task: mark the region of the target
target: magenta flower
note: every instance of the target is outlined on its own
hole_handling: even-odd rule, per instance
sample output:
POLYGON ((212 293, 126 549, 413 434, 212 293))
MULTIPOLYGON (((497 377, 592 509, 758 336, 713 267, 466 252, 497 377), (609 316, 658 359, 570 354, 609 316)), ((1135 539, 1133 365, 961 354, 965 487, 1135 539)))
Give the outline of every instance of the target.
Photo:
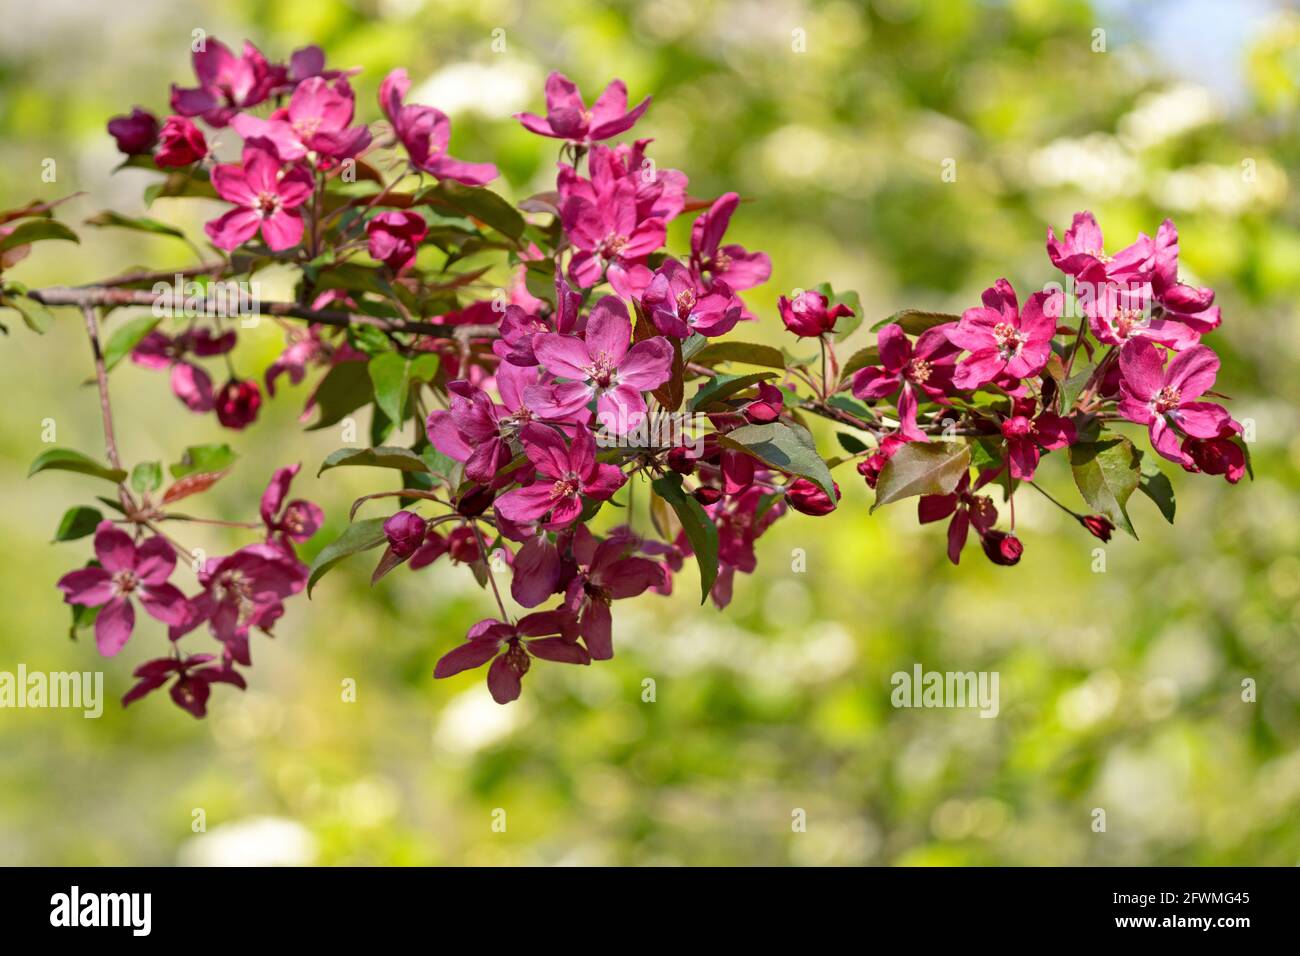
POLYGON ((518 524, 509 520, 498 512, 496 525, 502 536, 522 544, 512 560, 511 594, 515 601, 527 608, 536 607, 559 589, 562 565, 558 547, 548 536, 543 528, 537 523, 518 524))
POLYGON ((1061 313, 1062 294, 1041 292, 1033 294, 1020 311, 1016 294, 1007 280, 999 279, 995 285, 983 293, 983 306, 966 310, 955 327, 949 327, 949 341, 971 353, 957 365, 953 378, 953 385, 959 389, 973 389, 1003 376, 1017 380, 1036 375, 1044 368, 1050 355, 1050 344, 1056 328, 1056 319, 1061 313))
POLYGON ((771 272, 771 262, 767 254, 760 252, 750 253, 738 244, 721 245, 722 238, 740 201, 738 194, 731 192, 719 197, 706 212, 697 218, 693 225, 691 240, 691 264, 697 274, 708 277, 709 283, 721 281, 731 290, 739 291, 751 288, 767 281, 771 272))
POLYGON ((528 672, 533 657, 556 662, 585 665, 590 663, 590 655, 572 636, 574 625, 572 615, 564 611, 554 610, 526 615, 514 624, 494 619, 486 619, 475 624, 467 634, 465 643, 446 654, 437 663, 434 674, 437 679, 446 678, 493 661, 486 678, 489 690, 496 703, 506 704, 520 697, 522 676, 528 672))
POLYGON ((593 660, 605 660, 613 658, 611 604, 613 600, 634 597, 653 587, 662 586, 666 576, 663 566, 649 559, 628 555, 635 543, 634 539, 613 534, 599 543, 584 524, 575 528, 572 552, 579 569, 567 587, 565 606, 579 618, 579 631, 593 660))
POLYGON ((207 373, 197 365, 187 361, 186 356, 192 352, 197 355, 208 356, 226 353, 235 346, 236 336, 233 331, 215 337, 208 329, 200 328, 172 338, 161 332, 152 331, 139 342, 131 354, 132 361, 144 367, 156 369, 170 369, 172 390, 191 411, 202 412, 211 411, 215 405, 212 383, 207 373))
POLYGON ((472 186, 484 185, 497 177, 498 171, 494 164, 464 162, 453 158, 447 154, 451 131, 450 120, 441 111, 427 106, 402 104, 410 85, 406 69, 398 68, 389 73, 380 86, 379 95, 380 106, 392 124, 394 132, 405 148, 413 166, 440 179, 450 179, 472 186))
POLYGON ((383 262, 396 273, 401 273, 414 263, 420 244, 428 234, 428 227, 424 218, 418 214, 404 211, 391 211, 376 215, 366 225, 369 256, 383 262))
POLYGON ((798 478, 786 487, 785 500, 793 510, 809 516, 823 516, 835 510, 841 493, 838 484, 833 482, 836 500, 832 500, 819 485, 805 478, 798 478))
POLYGON ((1145 275, 1152 268, 1155 245, 1149 236, 1142 233, 1134 243, 1112 256, 1105 254, 1102 232, 1091 212, 1084 211, 1074 214, 1072 225, 1058 241, 1052 229, 1048 229, 1047 251, 1052 262, 1061 271, 1082 281, 1097 282, 1145 275))
POLYGON ((595 203, 599 194, 609 193, 620 181, 627 181, 635 187, 638 219, 659 218, 669 222, 685 209, 688 180, 685 174, 677 170, 659 168, 645 157, 645 148, 652 140, 643 139, 631 144, 620 144, 613 147, 598 145, 592 147, 588 162, 591 180, 584 178, 571 166, 561 163, 557 183, 561 204, 572 196, 579 196, 595 203))
POLYGON ((242 56, 236 57, 222 42, 208 37, 202 50, 194 51, 192 59, 199 86, 183 90, 172 84, 171 109, 182 116, 200 116, 213 127, 225 127, 238 110, 257 105, 266 100, 277 81, 275 73, 259 50, 250 42, 245 42, 242 56))
POLYGON ((630 112, 627 107, 628 99, 626 86, 620 79, 612 81, 588 110, 576 85, 560 72, 552 72, 547 78, 545 89, 547 116, 543 118, 531 113, 514 114, 525 128, 540 135, 587 144, 617 136, 632 127, 649 106, 652 97, 647 97, 630 112))
POLYGON ((841 303, 829 308, 829 298, 818 291, 804 291, 793 300, 781 295, 778 300, 778 310, 785 327, 799 337, 817 337, 832 332, 836 323, 840 317, 851 316, 855 313, 847 306, 841 303))
POLYGON ((535 352, 540 363, 551 373, 569 381, 553 386, 540 386, 529 390, 530 401, 539 415, 548 420, 568 420, 595 399, 599 424, 621 435, 639 424, 648 410, 642 392, 656 389, 671 377, 673 350, 667 339, 657 335, 630 346, 632 326, 625 304, 615 296, 604 296, 592 311, 587 322, 585 337, 550 333, 539 336, 535 342, 535 352))
POLYGON ((1174 312, 1153 299, 1153 286, 1148 282, 1123 284, 1106 282, 1097 284, 1093 293, 1084 302, 1084 310, 1094 335, 1104 344, 1121 344, 1131 338, 1142 337, 1177 350, 1185 349, 1197 344, 1202 336, 1220 325, 1219 307, 1211 307, 1196 313, 1174 312))
POLYGON ((563 228, 577 251, 569 262, 569 275, 583 288, 592 288, 604 276, 621 296, 631 298, 640 294, 650 282, 651 272, 643 263, 645 256, 661 247, 667 238, 664 219, 653 217, 642 219, 638 214, 635 188, 630 182, 620 181, 610 192, 599 194, 594 202, 580 196, 573 196, 565 202, 561 210, 563 228))
POLYGON ((179 116, 170 116, 165 121, 158 137, 158 148, 154 157, 155 164, 161 167, 168 168, 188 166, 204 158, 208 152, 208 146, 202 131, 191 121, 179 116))
POLYGON ((95 636, 98 649, 103 656, 115 656, 130 638, 135 622, 135 614, 130 598, 135 596, 150 615, 170 625, 178 624, 185 616, 185 599, 181 592, 167 581, 176 564, 176 555, 171 545, 162 537, 154 536, 136 546, 129 535, 108 521, 102 521, 96 530, 94 548, 100 566, 92 565, 66 574, 56 585, 65 593, 65 603, 101 608, 95 622, 95 636))
POLYGON ((1213 386, 1219 366, 1219 359, 1208 346, 1198 345, 1179 353, 1166 369, 1161 350, 1145 338, 1130 339, 1121 349, 1119 359, 1122 376, 1122 397, 1117 410, 1125 419, 1148 426, 1152 445, 1163 457, 1186 466, 1193 460, 1180 446, 1179 432, 1194 439, 1212 439, 1240 429, 1220 404, 1195 401, 1213 386))
POLYGON ((268 542, 278 542, 289 555, 294 555, 291 542, 302 542, 311 538, 323 523, 324 517, 322 509, 312 502, 300 499, 285 502, 292 480, 299 472, 301 464, 277 468, 265 489, 260 502, 260 516, 266 528, 268 542))
POLYGON ((968 471, 962 476, 953 492, 945 495, 924 495, 918 501, 918 519, 920 523, 931 523, 951 516, 947 536, 947 555, 952 564, 957 565, 968 538, 970 527, 974 527, 981 539, 991 531, 998 518, 996 507, 992 498, 974 493, 992 478, 994 474, 982 474, 972 490, 968 471))
POLYGON ((1246 463, 1244 453, 1241 447, 1227 436, 1204 439, 1189 437, 1183 441, 1182 451, 1190 460, 1190 464, 1184 463, 1185 469, 1211 475, 1222 475, 1230 484, 1236 484, 1246 472, 1246 463))
POLYGON ((731 330, 741 318, 742 305, 724 282, 718 281, 708 290, 702 289, 689 269, 677 260, 668 258, 654 275, 641 298, 642 305, 648 310, 657 329, 666 336, 684 339, 695 333, 705 336, 720 336, 731 330))
POLYGON ((245 146, 242 165, 217 165, 212 172, 212 183, 218 194, 237 207, 205 225, 205 232, 217 247, 230 251, 253 238, 260 231, 270 250, 281 251, 299 244, 304 232, 304 223, 298 209, 313 193, 312 177, 305 169, 295 166, 282 173, 280 161, 265 150, 245 146))
POLYGON ((582 511, 582 496, 601 502, 613 495, 624 483, 625 477, 617 466, 597 462, 595 458, 595 442, 590 430, 578 429, 570 446, 566 446, 559 432, 549 427, 531 423, 521 429, 520 438, 526 454, 539 475, 532 483, 509 491, 496 499, 496 510, 509 520, 521 524, 541 519, 549 513, 550 517, 543 525, 550 530, 559 530, 573 523, 582 511))
POLYGON ((183 621, 172 628, 171 637, 176 640, 206 621, 212 635, 224 645, 227 659, 247 665, 251 663, 248 646, 248 635, 251 628, 258 627, 267 630, 283 613, 282 600, 302 590, 307 576, 297 560, 291 559, 276 545, 248 545, 223 558, 209 559, 198 580, 205 589, 188 601, 188 611, 183 621))
POLYGON ((959 349, 949 341, 948 334, 954 326, 950 323, 932 328, 921 334, 914 345, 906 336, 899 325, 890 323, 876 334, 882 365, 865 367, 855 372, 852 381, 852 394, 866 402, 889 397, 898 392, 897 408, 900 422, 899 434, 909 441, 928 441, 928 437, 917 428, 918 391, 934 401, 946 404, 946 392, 951 388, 955 360, 959 349))
POLYGON ((262 401, 260 390, 256 382, 252 380, 240 380, 231 378, 215 396, 214 405, 219 422, 225 427, 235 430, 241 430, 256 420, 262 401))
POLYGON ((1033 478, 1040 456, 1040 449, 1053 450, 1069 446, 1076 440, 1076 428, 1070 420, 1045 410, 1034 416, 1037 404, 1033 398, 1014 399, 1012 414, 1001 421, 1001 432, 1007 444, 1010 473, 1014 478, 1027 481, 1033 478))
POLYGON ((355 106, 354 95, 345 78, 339 78, 332 87, 323 77, 313 76, 300 83, 295 89, 287 109, 275 110, 267 120, 240 112, 230 123, 245 140, 262 139, 270 142, 282 161, 291 162, 303 159, 309 151, 335 162, 355 156, 370 143, 371 135, 366 125, 351 127, 355 106))
POLYGON ((199 654, 180 659, 169 657, 151 660, 137 667, 133 674, 139 681, 122 697, 122 706, 127 706, 162 686, 173 677, 177 678, 168 692, 176 704, 197 718, 204 717, 212 683, 228 683, 245 690, 246 685, 243 677, 230 666, 211 664, 215 655, 199 654))
POLYGON ((107 125, 107 130, 115 140, 119 151, 129 156, 149 153, 158 139, 159 123, 152 113, 135 106, 130 114, 111 118, 107 125))

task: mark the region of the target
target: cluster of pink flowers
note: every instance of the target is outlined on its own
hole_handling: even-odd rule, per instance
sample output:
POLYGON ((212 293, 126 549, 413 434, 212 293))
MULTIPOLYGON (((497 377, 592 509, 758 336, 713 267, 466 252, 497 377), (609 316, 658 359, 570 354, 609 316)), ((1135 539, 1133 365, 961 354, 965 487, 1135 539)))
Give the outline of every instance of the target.
MULTIPOLYGON (((1049 259, 1066 279, 1023 297, 1001 278, 961 315, 905 310, 874 326, 875 344, 845 354, 844 343, 864 319, 856 295, 821 286, 779 297, 776 310, 788 332, 819 347, 812 360, 730 336, 759 319, 739 295, 769 280, 769 257, 726 238, 741 197, 691 198, 686 175, 649 159, 650 139, 610 142, 637 126, 651 100, 630 108, 626 86, 615 80, 588 106, 577 86, 557 72, 545 84, 546 115, 518 114, 525 130, 560 141, 555 188, 513 206, 488 189, 497 167, 450 156, 451 122, 435 107, 410 103, 407 72, 395 69, 380 84, 377 125, 358 122, 348 71, 329 70, 313 47, 276 66, 248 43, 239 57, 213 39, 194 59, 198 86, 171 91, 172 114, 161 123, 141 108, 108 124, 123 151, 158 169, 186 168, 228 206, 205 230, 217 250, 251 252, 216 271, 226 276, 278 261, 301 271, 299 291, 284 353, 265 371, 266 390, 322 373, 303 416, 320 407, 320 427, 371 404, 373 448, 342 448, 323 463, 399 469, 403 487, 366 495, 353 506, 399 497, 383 516, 355 521, 308 566, 294 552, 323 522, 314 504, 284 501, 295 467, 278 470, 261 504, 263 540, 205 564, 189 599, 170 582, 177 551, 156 529, 169 515, 159 504, 126 494, 123 520, 98 525, 95 562, 59 582, 70 603, 99 609, 94 626, 101 653, 116 654, 132 635, 135 602, 167 625, 174 644, 206 624, 220 655, 180 652, 143 664, 127 702, 168 683, 178 704, 202 715, 212 683, 243 684, 251 630, 269 631, 289 597, 310 587, 345 556, 382 547, 372 582, 401 566, 422 570, 443 558, 468 567, 493 595, 499 613, 478 623, 436 665, 438 679, 487 665, 487 687, 499 703, 515 700, 533 660, 585 665, 614 656, 613 603, 651 591, 667 595, 688 563, 698 567, 702 599, 726 608, 740 574, 756 570, 758 539, 784 515, 828 516, 841 501, 832 469, 853 462, 880 505, 915 496, 921 523, 947 521, 947 554, 955 565, 973 529, 992 563, 1016 565, 1025 548, 1015 533, 1015 494, 1034 483, 1046 455, 1064 451, 1089 510, 1064 509, 1099 539, 1129 525, 1125 501, 1139 487, 1173 513, 1121 423, 1146 425, 1155 454, 1188 469, 1238 480, 1248 466, 1239 423, 1210 401, 1219 359, 1200 339, 1221 323, 1213 292, 1180 282, 1173 223, 1109 256, 1092 215, 1081 212, 1060 241, 1048 230, 1049 259), (806 423, 817 416, 833 424, 845 455, 823 458, 806 423), (229 128, 242 138, 239 163, 216 163, 208 144, 229 128), (666 249, 670 221, 694 213, 688 249, 666 249), (422 425, 410 448, 383 445, 410 418, 422 425), (392 151, 396 177, 380 174, 375 151, 392 151), (508 290, 485 285, 493 255, 508 290), (1096 494, 1090 474, 1105 469, 1106 495, 1096 494), (495 576, 509 566, 508 590, 495 576)), ((174 392, 188 407, 240 429, 255 419, 262 395, 255 381, 234 378, 219 391, 195 358, 229 355, 236 333, 206 319, 171 333, 153 329, 133 346, 136 363, 169 371, 174 392)))
MULTIPOLYGON (((94 638, 102 656, 115 656, 129 642, 135 627, 134 599, 146 613, 167 625, 172 655, 147 661, 135 671, 140 682, 123 698, 125 705, 170 682, 172 700, 197 717, 204 716, 211 683, 219 682, 246 687, 237 666, 252 666, 249 639, 254 628, 269 635, 275 622, 284 612, 283 601, 304 589, 309 569, 296 554, 295 545, 311 538, 324 518, 320 507, 303 499, 285 500, 299 465, 278 468, 262 496, 260 514, 264 540, 242 547, 227 556, 207 559, 197 571, 198 591, 188 598, 171 580, 177 564, 178 547, 161 533, 147 532, 146 527, 166 520, 166 506, 188 492, 167 491, 157 503, 146 496, 142 503, 143 515, 129 515, 119 521, 103 520, 94 531, 94 561, 63 576, 58 583, 68 603, 94 610, 94 638), (183 653, 179 641, 203 625, 219 645, 221 656, 183 653), (122 526, 132 524, 140 516, 134 539, 122 526)), ((199 487, 210 487, 219 475, 201 475, 199 487)))

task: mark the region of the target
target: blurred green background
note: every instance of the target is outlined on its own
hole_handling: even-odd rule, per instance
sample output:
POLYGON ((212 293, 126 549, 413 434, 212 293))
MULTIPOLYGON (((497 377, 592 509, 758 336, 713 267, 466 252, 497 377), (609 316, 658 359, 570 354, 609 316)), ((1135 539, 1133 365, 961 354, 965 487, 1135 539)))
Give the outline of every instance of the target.
MULTIPOLYGON (((335 66, 357 65, 361 116, 377 119, 374 90, 388 68, 406 64, 423 101, 452 114, 454 156, 499 162, 513 198, 552 186, 554 145, 524 133, 508 114, 541 108, 545 73, 561 68, 591 95, 614 75, 656 100, 639 128, 659 164, 685 170, 697 197, 735 188, 747 197, 729 235, 773 256, 773 281, 747 296, 763 322, 733 335, 782 343, 775 296, 824 280, 859 291, 871 321, 906 305, 961 310, 999 275, 1028 290, 1052 278, 1044 230, 1092 208, 1115 249, 1171 214, 1181 230, 1183 274, 1217 289, 1225 320, 1209 341, 1225 359, 1219 387, 1256 429, 1253 484, 1173 474, 1180 515, 1171 528, 1144 498, 1132 507, 1142 540, 1114 539, 1094 574, 1094 540, 1027 489, 1016 504, 1027 556, 1015 569, 992 568, 973 545, 958 569, 945 562, 942 527, 918 528, 910 503, 867 515, 870 494, 849 467, 837 472, 845 500, 833 518, 788 517, 760 542, 758 574, 738 579, 728 612, 695 606, 692 569, 669 600, 646 595, 616 609, 616 660, 585 669, 537 665, 518 704, 495 706, 477 672, 434 683, 433 662, 493 607, 465 568, 396 573, 371 592, 372 553, 334 572, 308 601, 292 601, 273 641, 257 637, 248 693, 217 687, 206 721, 194 721, 160 695, 122 711, 132 668, 164 647, 162 627, 144 618, 123 654, 101 661, 88 639, 72 643, 55 579, 84 560, 88 542, 48 544, 64 507, 90 496, 93 481, 60 473, 24 480, 46 418, 56 419, 59 445, 94 452, 102 441, 84 334, 71 311, 42 339, 13 322, 1 349, 0 670, 104 669, 108 703, 101 721, 55 710, 0 711, 0 862, 83 864, 294 862, 381 864, 1300 864, 1300 438, 1296 431, 1300 370, 1300 207, 1293 182, 1299 169, 1300 15, 1268 3, 1104 3, 976 0, 515 2, 509 0, 93 3, 1 1, 0 66, 0 208, 85 190, 60 216, 74 224, 106 207, 139 214, 147 172, 121 172, 104 121, 136 103, 163 115, 169 82, 190 83, 189 32, 200 27, 233 45, 247 36, 274 59, 317 41, 335 66), (935 670, 998 670, 1002 714, 891 708, 890 675, 918 663, 935 670), (57 183, 41 181, 43 159, 57 160, 57 183), (807 572, 791 571, 793 548, 807 550, 807 572), (1257 681, 1258 701, 1241 701, 1242 679, 1257 681), (1093 808, 1107 811, 1107 832, 1092 832, 1093 808), (340 700, 346 678, 357 681, 357 702, 340 700), (642 702, 643 679, 656 680, 656 702, 642 702), (806 832, 791 831, 794 810, 806 811, 806 832)), ((338 531, 350 500, 387 480, 369 469, 313 474, 338 441, 332 430, 303 434, 296 422, 307 387, 285 390, 246 434, 184 411, 159 374, 124 365, 111 380, 124 458, 172 460, 184 445, 229 439, 242 454, 234 474, 201 501, 205 513, 243 519, 277 463, 305 462, 296 488, 332 515, 308 556, 338 531)), ((133 265, 188 265, 182 243, 85 229, 83 245, 44 244, 12 276, 32 286, 87 282, 133 265)), ((282 344, 267 322, 243 337, 234 361, 243 374, 260 373, 282 344)), ((150 213, 199 233, 208 204, 162 199, 150 213)), ((1077 502, 1056 455, 1040 473, 1050 491, 1077 502)), ((214 552, 247 539, 189 534, 214 552)), ((689 217, 672 234, 681 251, 689 217)))

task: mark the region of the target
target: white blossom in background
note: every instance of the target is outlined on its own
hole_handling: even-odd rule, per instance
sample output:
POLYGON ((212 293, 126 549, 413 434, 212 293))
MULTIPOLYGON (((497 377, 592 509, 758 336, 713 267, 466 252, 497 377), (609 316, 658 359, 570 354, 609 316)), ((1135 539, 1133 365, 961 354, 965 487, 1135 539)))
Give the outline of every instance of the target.
POLYGON ((269 816, 248 819, 220 825, 183 843, 178 853, 178 863, 183 866, 213 867, 218 866, 306 866, 316 863, 318 850, 315 838, 303 825, 291 820, 269 816))

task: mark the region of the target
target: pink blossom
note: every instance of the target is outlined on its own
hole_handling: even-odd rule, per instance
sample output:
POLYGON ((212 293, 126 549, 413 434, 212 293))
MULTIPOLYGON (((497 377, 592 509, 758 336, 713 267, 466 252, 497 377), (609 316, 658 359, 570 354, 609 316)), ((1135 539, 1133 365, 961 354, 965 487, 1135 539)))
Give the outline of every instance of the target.
POLYGON ((216 337, 205 327, 180 334, 174 338, 156 330, 149 332, 136 346, 130 355, 135 364, 154 369, 170 369, 172 390, 191 411, 206 412, 214 409, 215 403, 211 379, 201 367, 186 360, 187 354, 206 355, 223 354, 235 346, 236 336, 233 330, 216 337))
POLYGON ((964 472, 952 493, 944 495, 924 495, 918 501, 918 519, 921 524, 938 521, 951 516, 947 536, 947 555, 952 564, 958 565, 972 525, 981 539, 991 531, 997 520, 997 511, 992 498, 974 493, 994 476, 983 473, 972 490, 969 472, 964 472))
POLYGON ((1083 281, 1100 282, 1104 280, 1146 275, 1152 269, 1155 244, 1149 236, 1142 233, 1134 243, 1112 256, 1105 254, 1102 232, 1091 212, 1084 211, 1074 215, 1072 225, 1058 241, 1052 229, 1048 229, 1047 251, 1052 262, 1058 269, 1083 281))
POLYGON ((953 377, 954 387, 961 389, 974 389, 1002 376, 1017 380, 1037 375, 1045 366, 1050 355, 1050 344, 1056 330, 1056 319, 1061 313, 1062 295, 1058 292, 1032 294, 1022 312, 1019 308, 1016 294, 1007 280, 999 279, 995 285, 983 293, 983 306, 966 310, 955 327, 950 327, 948 334, 950 342, 971 353, 959 362, 953 377))
POLYGON ((372 258, 383 262, 396 273, 401 273, 415 262, 419 246, 428 233, 427 222, 419 214, 403 211, 391 211, 378 214, 367 223, 368 251, 372 258))
POLYGON ((323 510, 312 502, 300 499, 285 502, 292 480, 300 472, 301 464, 277 468, 265 489, 260 502, 260 516, 266 529, 268 542, 278 542, 289 555, 294 555, 291 542, 302 542, 311 538, 324 522, 323 510))
POLYGON ((380 106, 391 123, 395 133, 405 148, 413 166, 440 179, 450 179, 472 186, 482 186, 498 177, 496 165, 470 163, 454 159, 447 154, 451 129, 450 121, 444 113, 431 107, 416 105, 402 105, 410 85, 406 69, 398 68, 389 73, 380 86, 379 97, 380 106))
POLYGON ((613 495, 626 480, 619 467, 596 462, 595 443, 590 431, 583 429, 577 431, 571 444, 567 446, 559 432, 549 427, 530 423, 520 430, 520 439, 529 460, 539 474, 533 482, 505 493, 495 500, 498 512, 515 523, 527 523, 550 515, 544 526, 553 531, 572 525, 582 511, 582 497, 601 502, 613 495))
POLYGON ((228 683, 245 690, 246 685, 243 677, 227 665, 210 664, 216 658, 208 653, 179 658, 168 657, 151 660, 137 667, 133 674, 139 681, 122 697, 122 706, 127 706, 162 686, 174 677, 176 678, 169 691, 170 696, 177 705, 197 718, 205 717, 211 686, 215 683, 228 683))
POLYGON ((138 107, 134 107, 131 114, 113 117, 107 124, 107 131, 115 139, 118 149, 128 156, 149 153, 158 139, 159 125, 155 115, 138 107))
POLYGON ((245 140, 263 139, 270 142, 282 161, 291 162, 303 159, 310 151, 333 162, 355 156, 370 143, 371 137, 368 127, 362 125, 351 127, 355 105, 354 95, 345 78, 340 78, 332 85, 319 75, 303 80, 295 89, 288 107, 274 111, 267 120, 242 112, 232 118, 231 124, 245 140))
POLYGON ((853 311, 842 303, 829 308, 829 297, 819 292, 810 290, 800 293, 793 301, 782 295, 778 300, 778 310, 785 327, 799 337, 817 337, 832 332, 839 318, 854 315, 853 311))
POLYGON ((634 597, 653 587, 662 585, 665 577, 664 568, 658 563, 642 557, 628 556, 635 543, 624 536, 612 535, 599 543, 585 525, 577 525, 573 537, 572 552, 578 568, 567 588, 565 606, 579 618, 579 631, 593 660, 604 660, 613 658, 611 604, 613 600, 634 597))
POLYGON ((1119 414, 1130 421, 1148 426, 1152 445, 1164 458, 1186 465, 1193 460, 1180 446, 1179 432, 1191 438, 1212 439, 1239 428, 1220 404, 1195 401, 1213 386, 1220 363, 1213 351, 1205 345, 1198 345, 1179 353, 1166 369, 1161 350, 1145 338, 1130 339, 1120 351, 1119 360, 1122 376, 1123 395, 1118 407, 1119 414))
MULTIPOLYGON (((707 278, 708 283, 722 282, 731 290, 739 291, 751 288, 767 281, 771 272, 770 258, 763 252, 750 253, 742 246, 735 244, 721 245, 722 238, 740 201, 739 194, 728 192, 719 197, 705 213, 698 217, 693 225, 691 240, 691 263, 696 273, 707 278)), ((845 308, 844 314, 853 314, 845 308)))
POLYGON ((526 615, 513 624, 494 619, 486 619, 475 624, 467 633, 466 642, 443 656, 437 663, 434 674, 437 679, 447 678, 492 661, 487 677, 489 691, 496 703, 505 704, 517 699, 521 691, 521 679, 528 671, 533 657, 556 662, 585 665, 590 663, 590 654, 574 639, 574 619, 567 611, 553 610, 526 615))
POLYGON ((252 238, 260 231, 270 250, 281 251, 297 245, 303 237, 304 225, 299 209, 310 197, 314 188, 311 174, 295 165, 282 173, 280 160, 263 149, 245 146, 242 165, 218 165, 212 171, 212 183, 218 194, 237 207, 205 225, 205 231, 216 246, 229 252, 252 238))
POLYGON ((915 345, 906 337, 900 325, 890 323, 877 333, 878 350, 882 365, 860 368, 852 378, 852 393, 863 401, 872 401, 898 394, 897 407, 900 423, 899 435, 910 441, 928 441, 928 437, 917 428, 918 393, 933 401, 947 405, 946 392, 951 388, 955 360, 959 349, 949 341, 948 334, 954 326, 950 323, 932 328, 919 335, 915 345))
POLYGON ((583 288, 591 288, 605 277, 622 297, 634 297, 644 290, 651 278, 650 270, 644 265, 645 256, 663 246, 666 238, 665 220, 655 217, 643 218, 638 214, 635 187, 627 181, 620 181, 610 192, 598 194, 594 201, 575 195, 566 201, 561 210, 561 220, 565 231, 577 251, 569 262, 569 275, 583 288))
POLYGON ((236 58, 227 46, 214 38, 205 38, 203 49, 193 52, 193 66, 199 82, 196 88, 182 89, 172 85, 171 108, 182 116, 200 116, 213 127, 225 127, 238 110, 257 105, 266 100, 277 81, 276 74, 259 50, 250 42, 245 42, 242 56, 236 58))
POLYGON ((654 275, 641 298, 642 305, 648 310, 657 329, 666 336, 684 339, 695 333, 705 336, 720 336, 731 330, 741 318, 742 305, 725 283, 719 281, 710 289, 703 289, 688 268, 677 260, 668 258, 654 275))
POLYGON ((240 431, 256 420, 262 401, 260 390, 254 380, 240 380, 231 378, 215 396, 214 405, 219 422, 225 427, 240 431))
POLYGON ((158 148, 154 157, 156 165, 166 168, 188 166, 204 158, 208 152, 207 142, 201 130, 191 121, 179 116, 170 116, 165 121, 158 137, 158 148))
POLYGON ((558 385, 539 387, 528 392, 533 406, 542 418, 566 419, 596 399, 598 421, 617 434, 624 434, 644 418, 647 408, 642 392, 656 389, 671 377, 673 350, 667 339, 657 335, 629 346, 633 327, 625 305, 615 296, 606 296, 599 301, 589 317, 584 338, 556 333, 543 334, 536 340, 535 349, 538 360, 553 374, 568 381, 558 385))
POLYGON ((306 581, 305 569, 276 545, 248 545, 226 557, 209 559, 198 579, 204 590, 188 601, 188 612, 181 623, 173 626, 171 636, 174 641, 203 623, 207 623, 211 634, 224 645, 226 658, 247 665, 251 663, 248 645, 249 631, 255 626, 267 631, 282 614, 284 599, 302 590, 306 581))
POLYGON ((1002 420, 1000 428, 1007 445, 1007 457, 1012 478, 1027 481, 1032 480, 1040 457, 1040 449, 1053 450, 1066 447, 1076 441, 1076 430, 1072 421, 1045 410, 1034 414, 1037 407, 1035 398, 1014 399, 1012 414, 1002 420))
POLYGON ((171 545, 160 536, 149 537, 137 547, 128 534, 104 520, 97 528, 93 547, 100 566, 91 565, 66 574, 57 584, 64 591, 66 603, 100 608, 95 624, 96 643, 101 654, 111 656, 117 654, 130 638, 135 622, 134 608, 129 598, 135 596, 150 615, 170 625, 178 624, 185 615, 185 599, 181 592, 167 581, 176 564, 176 555, 171 545))
POLYGON ((565 75, 553 71, 547 78, 545 89, 547 116, 543 118, 531 113, 519 113, 514 115, 529 131, 548 137, 563 139, 582 144, 587 144, 617 136, 632 127, 649 106, 651 98, 647 97, 630 112, 627 107, 628 97, 625 84, 617 79, 610 83, 588 110, 578 89, 565 75))

